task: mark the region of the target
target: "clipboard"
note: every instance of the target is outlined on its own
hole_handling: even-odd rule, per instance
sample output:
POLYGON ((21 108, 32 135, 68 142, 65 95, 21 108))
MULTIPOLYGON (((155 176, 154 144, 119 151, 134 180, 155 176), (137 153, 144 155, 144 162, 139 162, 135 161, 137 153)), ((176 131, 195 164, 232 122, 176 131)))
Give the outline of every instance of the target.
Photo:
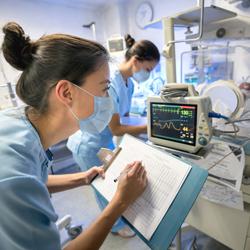
MULTIPOLYGON (((105 173, 109 167, 117 156, 121 150, 123 148, 118 147, 113 151, 111 150, 106 148, 102 148, 98 151, 97 155, 100 160, 103 164, 102 169, 103 167, 104 171, 105 173)), ((91 184, 98 176, 98 174, 96 174, 92 179, 90 182, 91 184)))
MULTIPOLYGON (((208 176, 208 172, 194 164, 184 160, 182 161, 186 162, 191 165, 191 169, 182 186, 176 196, 171 205, 165 214, 150 240, 148 240, 130 223, 123 217, 126 222, 136 233, 150 248, 154 250, 158 250, 167 249, 170 245, 174 238, 184 221, 192 207, 202 188, 208 176)), ((103 163, 104 161, 104 167, 106 163, 106 171, 122 149, 120 148, 113 151, 106 149, 102 149, 98 152, 98 156, 103 163)), ((179 159, 177 156, 172 156, 174 157, 179 159)))
POLYGON ((103 168, 105 173, 114 160, 118 155, 122 149, 121 147, 118 147, 112 151, 111 150, 106 148, 102 148, 98 151, 97 155, 100 160, 103 164, 103 168))

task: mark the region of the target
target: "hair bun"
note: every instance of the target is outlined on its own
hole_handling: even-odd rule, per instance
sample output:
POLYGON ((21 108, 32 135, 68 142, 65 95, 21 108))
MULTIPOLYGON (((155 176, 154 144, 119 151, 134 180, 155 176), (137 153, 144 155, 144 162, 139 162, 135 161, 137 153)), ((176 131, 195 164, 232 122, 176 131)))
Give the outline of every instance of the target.
POLYGON ((128 49, 132 47, 134 45, 135 41, 135 39, 128 34, 124 36, 126 37, 125 38, 126 46, 128 49))
POLYGON ((25 35, 24 31, 21 26, 14 22, 8 22, 3 28, 3 33, 5 34, 4 39, 2 46, 3 53, 6 60, 9 63, 15 68, 22 71, 26 69, 31 63, 33 58, 32 55, 32 45, 29 37, 25 35))

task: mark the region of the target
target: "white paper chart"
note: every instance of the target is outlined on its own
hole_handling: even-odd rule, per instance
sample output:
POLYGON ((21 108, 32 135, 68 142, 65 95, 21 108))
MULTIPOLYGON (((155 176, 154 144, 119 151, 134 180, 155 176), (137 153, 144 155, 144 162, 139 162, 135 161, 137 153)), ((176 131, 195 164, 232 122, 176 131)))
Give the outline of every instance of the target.
POLYGON ((192 166, 170 155, 158 150, 131 136, 125 135, 120 146, 122 150, 112 164, 106 173, 105 179, 98 178, 92 183, 99 192, 109 201, 111 200, 116 191, 117 185, 114 181, 127 164, 132 162, 135 160, 141 160, 145 166, 147 172, 148 182, 148 186, 142 195, 128 208, 124 214, 124 216, 145 238, 149 240, 167 211, 181 187, 187 176, 192 166))

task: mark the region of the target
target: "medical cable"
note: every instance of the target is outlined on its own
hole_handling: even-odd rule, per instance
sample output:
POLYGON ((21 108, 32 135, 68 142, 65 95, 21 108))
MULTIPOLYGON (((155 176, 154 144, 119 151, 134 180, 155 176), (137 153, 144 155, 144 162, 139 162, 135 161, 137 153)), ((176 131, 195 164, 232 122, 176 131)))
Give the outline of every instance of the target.
POLYGON ((229 117, 223 115, 219 113, 212 111, 213 112, 209 112, 208 115, 209 118, 215 118, 229 120, 229 117))
POLYGON ((190 96, 198 96, 198 92, 195 89, 193 85, 180 84, 172 83, 168 83, 161 88, 160 95, 161 99, 165 101, 170 101, 173 99, 178 98, 182 98, 190 96))
POLYGON ((213 134, 214 136, 218 136, 224 134, 234 134, 236 137, 236 135, 240 130, 238 126, 233 123, 232 122, 233 130, 229 130, 228 132, 228 130, 224 130, 216 129, 213 127, 213 134))
POLYGON ((188 90, 186 89, 171 89, 166 86, 162 86, 164 87, 161 90, 161 98, 166 101, 172 98, 185 97, 188 95, 188 90))
POLYGON ((233 123, 237 123, 245 121, 250 121, 250 118, 244 118, 245 115, 249 113, 250 113, 250 110, 246 110, 246 111, 242 113, 244 114, 242 114, 240 119, 237 119, 226 122, 226 124, 233 123))
POLYGON ((232 81, 218 80, 219 81, 215 81, 213 84, 209 85, 202 91, 199 93, 203 96, 209 96, 211 95, 211 91, 218 91, 218 88, 229 88, 234 94, 237 100, 237 105, 234 111, 231 113, 230 118, 231 119, 238 119, 242 116, 244 109, 245 102, 243 94, 239 87, 232 81))
POLYGON ((240 146, 233 150, 224 156, 219 160, 216 162, 211 166, 207 169, 209 171, 221 162, 227 157, 238 150, 244 147, 250 140, 250 138, 248 138, 248 139, 244 141, 244 143, 240 145, 240 146))
POLYGON ((248 113, 250 113, 250 110, 248 110, 244 112, 242 112, 244 113, 240 116, 243 117, 248 113))
POLYGON ((232 121, 229 121, 224 124, 237 123, 245 121, 250 121, 250 118, 245 118, 247 119, 240 119, 232 121))
POLYGON ((235 125, 233 120, 232 120, 228 117, 216 112, 213 111, 208 113, 208 117, 213 118, 223 119, 227 121, 225 124, 230 124, 232 125, 234 130, 230 131, 220 130, 213 128, 213 133, 214 135, 227 134, 234 133, 236 135, 239 131, 239 127, 236 125, 235 125))

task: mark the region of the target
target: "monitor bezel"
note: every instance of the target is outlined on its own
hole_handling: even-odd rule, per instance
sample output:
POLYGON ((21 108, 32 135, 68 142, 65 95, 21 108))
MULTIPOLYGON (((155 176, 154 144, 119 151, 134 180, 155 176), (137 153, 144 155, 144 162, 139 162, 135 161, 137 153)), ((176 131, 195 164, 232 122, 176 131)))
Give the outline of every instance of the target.
MULTIPOLYGON (((198 109, 198 105, 196 104, 178 103, 173 103, 158 101, 154 101, 150 102, 150 137, 159 140, 166 142, 168 141, 172 143, 176 143, 182 145, 187 145, 193 147, 195 147, 197 142, 196 143, 197 133, 197 123, 198 109), (192 143, 190 143, 183 141, 179 141, 169 138, 158 136, 153 135, 153 127, 152 129, 153 124, 152 119, 153 119, 152 112, 152 108, 154 104, 162 105, 175 106, 187 106, 194 107, 195 109, 194 128, 194 138, 192 143)), ((170 146, 171 148, 171 145, 170 146)))

